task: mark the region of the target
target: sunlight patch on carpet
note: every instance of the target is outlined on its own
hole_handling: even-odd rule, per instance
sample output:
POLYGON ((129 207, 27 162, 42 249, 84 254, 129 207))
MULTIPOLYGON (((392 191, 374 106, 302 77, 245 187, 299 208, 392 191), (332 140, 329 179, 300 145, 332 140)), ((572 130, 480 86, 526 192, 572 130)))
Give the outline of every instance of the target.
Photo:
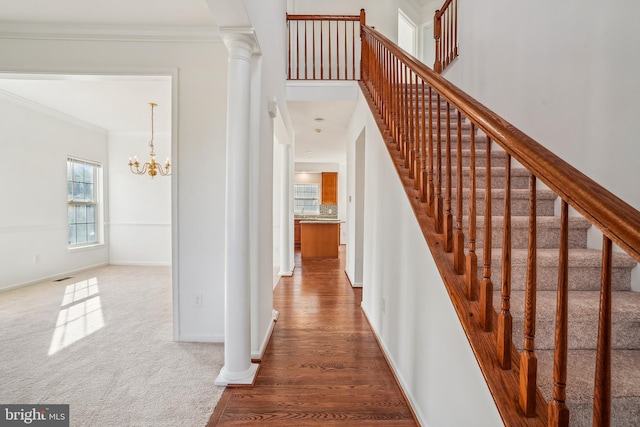
POLYGON ((50 356, 92 334, 105 326, 104 316, 102 310, 102 304, 100 299, 97 278, 96 277, 71 284, 66 287, 56 325, 52 338, 48 354, 50 356))

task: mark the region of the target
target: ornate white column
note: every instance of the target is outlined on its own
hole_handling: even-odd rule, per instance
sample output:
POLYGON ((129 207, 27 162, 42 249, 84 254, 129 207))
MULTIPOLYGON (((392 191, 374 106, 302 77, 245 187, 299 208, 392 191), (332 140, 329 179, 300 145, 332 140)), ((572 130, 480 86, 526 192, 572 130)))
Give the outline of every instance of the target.
POLYGON ((281 144, 280 148, 281 164, 282 168, 280 185, 281 183, 280 228, 280 267, 279 276, 291 276, 294 270, 293 259, 293 240, 292 235, 293 219, 291 202, 292 198, 293 185, 291 180, 293 167, 291 152, 292 148, 291 144, 281 144))
POLYGON ((250 265, 248 257, 250 250, 250 131, 251 57, 256 45, 255 37, 251 34, 239 33, 227 33, 222 37, 228 50, 227 123, 226 197, 225 242, 225 345, 224 349, 225 363, 214 384, 225 386, 229 384, 252 384, 257 370, 257 364, 251 364, 251 308, 250 265))

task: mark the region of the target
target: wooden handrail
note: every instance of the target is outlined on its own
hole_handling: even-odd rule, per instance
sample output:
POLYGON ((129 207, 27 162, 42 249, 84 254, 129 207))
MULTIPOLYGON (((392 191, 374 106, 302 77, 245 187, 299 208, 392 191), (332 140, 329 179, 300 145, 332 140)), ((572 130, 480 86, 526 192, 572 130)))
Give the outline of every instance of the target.
POLYGON ((429 84, 434 90, 462 112, 465 117, 497 143, 517 161, 575 209, 615 243, 640 263, 640 212, 553 153, 510 123, 446 80, 422 63, 405 53, 386 37, 374 29, 365 26, 362 31, 367 35, 376 39, 395 56, 429 84))
POLYGON ((441 7, 440 8, 440 9, 435 12, 435 17, 436 19, 440 19, 445 12, 448 7, 452 4, 454 0, 445 0, 445 1, 441 7))

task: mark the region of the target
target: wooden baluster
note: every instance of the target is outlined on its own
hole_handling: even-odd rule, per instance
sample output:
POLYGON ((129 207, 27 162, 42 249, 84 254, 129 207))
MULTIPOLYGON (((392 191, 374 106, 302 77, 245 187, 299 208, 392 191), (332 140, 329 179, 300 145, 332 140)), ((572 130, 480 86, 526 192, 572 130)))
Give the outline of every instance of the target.
POLYGON ((315 81, 316 77, 316 46, 315 33, 316 33, 315 29, 315 25, 316 21, 314 19, 312 22, 312 56, 313 78, 315 81))
POLYGON ((602 257, 601 286, 596 363, 595 377, 594 386, 594 405, 592 422, 594 427, 609 427, 611 423, 611 377, 612 315, 612 241, 607 237, 603 236, 602 257))
POLYGON ((428 94, 428 153, 427 151, 428 159, 428 171, 427 200, 427 212, 430 217, 434 217, 435 204, 434 187, 434 158, 433 129, 433 106, 432 87, 429 85, 428 94))
POLYGON ((524 340, 523 351, 520 358, 520 378, 519 397, 520 407, 528 418, 536 415, 537 365, 537 358, 534 351, 535 345, 536 307, 537 277, 537 224, 536 207, 537 203, 536 196, 536 179, 535 175, 530 175, 529 186, 529 215, 528 238, 528 247, 524 320, 524 340))
POLYGON ((413 82, 414 76, 413 71, 409 68, 408 89, 408 113, 409 125, 408 132, 409 130, 407 161, 406 167, 408 167, 409 179, 415 179, 415 167, 414 169, 416 155, 415 144, 415 129, 414 120, 415 110, 414 103, 413 82))
MULTIPOLYGON (((323 29, 324 25, 323 21, 320 21, 320 79, 323 80, 324 78, 324 56, 323 54, 324 50, 324 46, 323 29)), ((364 36, 362 39, 362 45, 361 52, 365 52, 366 48, 365 47, 366 41, 364 36)), ((361 53, 361 62, 363 61, 365 56, 364 53, 361 53)), ((362 69, 362 64, 361 67, 362 69)))
POLYGON ((466 268, 465 275, 467 290, 467 296, 470 301, 475 301, 478 297, 476 292, 478 275, 477 270, 476 237, 476 218, 477 214, 476 207, 476 181, 475 148, 475 125, 471 122, 470 131, 470 163, 469 186, 469 222, 468 227, 469 243, 468 252, 466 258, 466 268))
POLYGON ((404 92, 405 99, 404 106, 404 116, 405 120, 404 127, 405 131, 404 134, 403 157, 404 163, 404 167, 409 168, 410 136, 411 129, 410 122, 410 109, 409 104, 410 100, 409 95, 410 84, 409 77, 409 70, 408 66, 404 66, 404 79, 405 77, 404 92))
POLYGON ((464 236, 462 229, 463 191, 462 151, 462 121, 459 109, 457 112, 457 135, 456 168, 456 225, 453 240, 454 262, 454 271, 459 275, 463 274, 465 269, 464 236))
POLYGON ((401 146, 402 130, 402 83, 401 66, 400 62, 398 58, 396 58, 396 98, 396 131, 397 133, 395 141, 397 150, 400 150, 401 146))
POLYGON ((347 21, 344 21, 344 79, 347 80, 348 78, 347 74, 348 72, 348 66, 347 51, 348 53, 347 44, 347 21))
POLYGON ((449 23, 448 30, 449 28, 448 43, 449 47, 448 48, 448 52, 449 58, 448 63, 451 63, 454 58, 453 55, 453 15, 454 17, 452 5, 450 5, 448 9, 449 11, 448 15, 449 17, 449 23))
POLYGON ((458 1, 454 0, 454 9, 455 7, 454 16, 454 24, 455 28, 454 33, 454 58, 458 56, 457 47, 458 49, 458 1))
POLYGON ((511 369, 512 329, 512 316, 510 310, 511 282, 511 179, 510 175, 511 171, 511 156, 506 153, 505 176, 503 228, 502 255, 501 260, 501 309, 498 314, 497 331, 497 353, 499 362, 503 370, 511 369))
POLYGON ((406 111, 405 106, 406 100, 405 91, 406 87, 405 82, 405 67, 403 63, 399 60, 400 66, 400 78, 401 100, 400 108, 401 118, 400 116, 401 122, 399 144, 399 149, 402 157, 404 154, 404 145, 406 138, 406 111))
POLYGON ((356 25, 355 20, 352 24, 352 55, 351 59, 352 65, 352 80, 357 80, 356 74, 355 61, 356 56, 355 55, 355 43, 356 45, 355 38, 355 31, 356 25))
POLYGON ((339 23, 340 22, 336 21, 336 80, 340 80, 340 65, 339 44, 339 34, 340 30, 339 27, 339 23))
MULTIPOLYGON (((332 65, 331 44, 331 21, 328 21, 328 39, 327 37, 328 43, 328 58, 329 76, 329 80, 332 80, 332 65)), ((373 46, 371 46, 371 50, 373 54, 373 46)), ((371 63, 371 58, 370 60, 370 65, 371 63)), ((370 78, 372 77, 371 75, 370 78)))
MULTIPOLYGON (((287 33, 288 39, 288 69, 287 78, 291 80, 291 53, 292 49, 291 38, 291 33, 292 29, 291 27, 291 23, 292 22, 287 19, 287 23, 288 35, 287 33)), ((288 18, 288 13, 287 16, 288 18)))
MULTIPOLYGON (((362 29, 366 24, 366 14, 364 9, 361 9, 360 12, 360 22, 359 20, 360 28, 361 39, 363 42, 365 38, 362 29)), ((363 78, 362 60, 364 49, 361 48, 361 71, 360 69, 361 78, 363 78)), ((354 43, 355 45, 355 40, 354 43)))
POLYGON ((435 201, 435 222, 436 232, 440 234, 443 233, 443 201, 441 189, 442 185, 442 164, 441 141, 441 103, 440 94, 436 93, 436 152, 435 154, 436 158, 436 164, 435 201))
POLYGON ((296 21, 296 79, 300 80, 300 56, 299 49, 300 51, 299 28, 299 22, 301 21, 296 21))
POLYGON ((487 332, 492 330, 493 304, 493 284, 491 278, 491 261, 492 239, 492 205, 491 182, 491 140, 487 135, 486 142, 486 170, 485 189, 484 212, 484 231, 483 254, 483 278, 480 284, 480 321, 482 329, 487 332))
POLYGON ((421 108, 420 99, 420 88, 417 75, 416 73, 414 84, 412 85, 414 96, 414 101, 413 105, 415 121, 415 132, 414 147, 416 155, 415 154, 414 169, 414 187, 417 191, 421 189, 421 160, 424 153, 422 150, 421 135, 420 106, 421 108))
POLYGON ((384 73, 383 82, 384 88, 383 95, 383 116, 387 129, 391 129, 390 116, 390 106, 389 102, 390 98, 389 94, 390 88, 390 75, 389 71, 390 63, 390 52, 386 49, 384 49, 384 73))
POLYGON ((304 79, 307 80, 308 78, 308 57, 307 40, 308 38, 307 33, 308 21, 306 20, 302 22, 304 23, 304 52, 304 54, 303 52, 304 58, 304 79))
POLYGON ((440 39, 441 29, 441 22, 439 16, 439 10, 436 10, 434 16, 434 29, 435 51, 435 55, 434 70, 437 74, 442 72, 442 62, 441 49, 440 45, 441 43, 440 39))
POLYGON ((445 183, 445 210, 443 220, 443 236, 444 250, 450 253, 453 249, 453 228, 452 205, 452 173, 451 150, 451 129, 450 106, 449 100, 446 103, 446 124, 445 169, 446 178, 445 183))
POLYGON ((421 105, 421 115, 422 119, 421 134, 421 149, 422 157, 421 155, 420 192, 420 196, 421 202, 425 203, 428 200, 427 195, 427 159, 426 142, 428 130, 426 126, 426 114, 427 114, 425 106, 425 81, 422 79, 421 88, 421 96, 422 100, 421 105))
POLYGON ((566 404, 567 358, 568 342, 568 225, 568 203, 562 199, 561 210, 559 264, 557 294, 557 304, 555 324, 554 365, 553 373, 554 383, 552 400, 548 406, 548 425, 552 427, 567 427, 569 423, 569 410, 566 404))

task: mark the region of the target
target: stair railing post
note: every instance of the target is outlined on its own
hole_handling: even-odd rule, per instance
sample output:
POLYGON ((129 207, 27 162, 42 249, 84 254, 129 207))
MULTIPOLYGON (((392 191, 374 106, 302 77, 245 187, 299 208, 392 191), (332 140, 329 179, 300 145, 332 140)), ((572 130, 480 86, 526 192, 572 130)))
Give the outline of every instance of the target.
POLYGON ((436 10, 434 16, 434 29, 435 51, 435 55, 434 70, 437 74, 442 72, 442 61, 440 45, 441 43, 440 36, 441 38, 441 25, 440 10, 436 10))

